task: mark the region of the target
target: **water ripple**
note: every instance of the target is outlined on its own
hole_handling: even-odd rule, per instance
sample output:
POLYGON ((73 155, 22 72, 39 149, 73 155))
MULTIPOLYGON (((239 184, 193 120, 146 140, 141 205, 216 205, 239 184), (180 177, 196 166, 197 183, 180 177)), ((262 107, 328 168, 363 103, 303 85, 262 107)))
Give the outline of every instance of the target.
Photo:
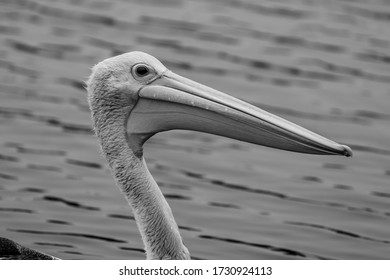
POLYGON ((100 210, 100 208, 92 206, 86 206, 74 201, 67 200, 63 198, 59 197, 49 196, 45 196, 41 198, 44 200, 56 202, 59 202, 71 207, 73 207, 87 210, 98 211, 100 210))
POLYGON ((0 212, 14 212, 23 213, 27 213, 31 214, 36 212, 34 211, 29 209, 15 208, 2 208, 4 207, 0 208, 0 212))
POLYGON ((74 248, 74 246, 73 245, 65 244, 56 243, 42 242, 35 242, 34 244, 42 246, 52 246, 57 247, 70 248, 74 248))
POLYGON ((69 236, 91 239, 92 239, 104 241, 112 243, 127 243, 126 241, 112 238, 108 237, 100 236, 96 235, 79 233, 67 232, 57 232, 41 231, 33 230, 13 229, 6 229, 9 231, 15 232, 32 234, 45 235, 69 236))
POLYGON ((129 251, 133 251, 142 253, 146 253, 144 249, 137 248, 127 247, 119 247, 120 250, 129 251))
POLYGON ((319 256, 308 254, 294 250, 286 248, 277 247, 270 245, 266 244, 254 243, 244 241, 228 238, 223 238, 214 236, 206 235, 200 235, 199 238, 216 240, 224 242, 232 243, 237 244, 261 248, 271 251, 281 253, 284 255, 305 258, 309 258, 326 259, 326 258, 319 256))
POLYGON ((66 162, 69 164, 85 167, 99 169, 103 168, 102 167, 102 165, 98 163, 93 162, 89 162, 80 160, 72 159, 66 159, 66 162))
POLYGON ((109 214, 108 217, 113 218, 123 219, 130 220, 135 220, 135 218, 133 216, 129 215, 112 214, 109 214))
POLYGON ((18 177, 16 176, 4 173, 0 173, 0 179, 11 180, 18 180, 18 177))
POLYGON ((212 206, 225 208, 229 208, 240 209, 240 207, 236 205, 227 203, 215 202, 210 202, 209 205, 212 206))
POLYGON ((350 232, 343 230, 329 227, 322 225, 313 224, 309 223, 299 222, 290 221, 286 221, 287 224, 309 227, 314 228, 321 229, 333 232, 337 234, 346 236, 359 239, 362 239, 385 244, 390 244, 390 241, 388 240, 377 239, 375 238, 365 236, 357 234, 357 233, 350 232))
POLYGON ((12 162, 17 162, 20 160, 17 157, 13 156, 6 155, 2 154, 0 154, 0 160, 12 162))

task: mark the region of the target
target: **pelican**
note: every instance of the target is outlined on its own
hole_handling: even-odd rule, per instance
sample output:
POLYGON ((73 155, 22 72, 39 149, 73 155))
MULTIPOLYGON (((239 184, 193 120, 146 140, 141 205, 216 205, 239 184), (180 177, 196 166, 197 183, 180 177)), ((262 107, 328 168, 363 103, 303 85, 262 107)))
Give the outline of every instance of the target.
POLYGON ((222 136, 264 146, 290 151, 312 154, 352 156, 352 151, 348 146, 337 143, 236 98, 176 74, 169 70, 156 58, 143 52, 134 51, 106 59, 95 66, 87 82, 88 100, 91 112, 94 130, 117 185, 121 189, 133 211, 144 244, 147 259, 190 259, 190 254, 183 242, 171 210, 160 189, 148 170, 143 154, 143 144, 156 133, 176 129, 193 130, 222 136))

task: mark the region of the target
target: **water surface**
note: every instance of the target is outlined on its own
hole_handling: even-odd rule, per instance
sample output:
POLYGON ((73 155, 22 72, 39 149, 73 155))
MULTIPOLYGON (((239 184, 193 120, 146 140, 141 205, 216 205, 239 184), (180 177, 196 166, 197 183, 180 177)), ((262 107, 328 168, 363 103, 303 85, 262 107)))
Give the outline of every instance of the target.
POLYGON ((132 50, 143 50, 159 58, 171 70, 250 102, 334 140, 349 145, 354 151, 354 158, 305 155, 270 149, 216 136, 187 131, 175 131, 158 134, 145 147, 147 164, 172 208, 186 245, 195 259, 388 259, 390 255, 390 128, 390 36, 390 4, 385 1, 286 1, 225 0, 199 1, 184 0, 102 1, 82 0, 56 1, 34 0, 18 1, 2 0, 0 13, 0 236, 10 238, 26 246, 66 259, 144 259, 143 246, 131 210, 115 185, 93 135, 83 82, 89 75, 91 66, 105 58, 132 50))

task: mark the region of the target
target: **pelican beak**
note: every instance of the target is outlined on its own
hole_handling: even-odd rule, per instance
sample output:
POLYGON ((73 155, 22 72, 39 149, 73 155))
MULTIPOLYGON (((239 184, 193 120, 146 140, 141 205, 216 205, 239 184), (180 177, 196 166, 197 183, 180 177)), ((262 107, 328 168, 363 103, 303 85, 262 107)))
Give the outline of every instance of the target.
POLYGON ((178 75, 166 70, 161 76, 139 90, 139 100, 131 112, 127 126, 127 130, 130 136, 138 138, 142 145, 153 134, 174 129, 181 129, 199 131, 223 136, 247 142, 279 149, 303 153, 352 156, 352 151, 348 146, 339 144, 286 120, 238 99, 221 92, 178 75))

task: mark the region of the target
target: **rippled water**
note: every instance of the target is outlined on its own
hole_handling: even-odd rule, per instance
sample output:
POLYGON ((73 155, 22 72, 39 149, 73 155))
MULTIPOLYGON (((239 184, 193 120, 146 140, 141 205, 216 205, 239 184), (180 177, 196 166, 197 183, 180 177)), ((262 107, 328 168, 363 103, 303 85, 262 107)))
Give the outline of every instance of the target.
POLYGON ((187 247, 195 259, 387 259, 390 255, 390 128, 390 7, 387 1, 315 1, 191 0, 96 1, 88 0, 48 1, 41 0, 0 0, 0 236, 7 237, 29 247, 66 259, 144 259, 143 246, 130 209, 115 185, 92 134, 83 81, 89 75, 91 66, 103 59, 130 50, 142 50, 157 56, 173 71, 241 98, 337 141, 352 146, 354 158, 303 155, 270 149, 216 136, 186 131, 173 131, 157 135, 146 144, 146 158, 150 169, 172 208, 187 247))

